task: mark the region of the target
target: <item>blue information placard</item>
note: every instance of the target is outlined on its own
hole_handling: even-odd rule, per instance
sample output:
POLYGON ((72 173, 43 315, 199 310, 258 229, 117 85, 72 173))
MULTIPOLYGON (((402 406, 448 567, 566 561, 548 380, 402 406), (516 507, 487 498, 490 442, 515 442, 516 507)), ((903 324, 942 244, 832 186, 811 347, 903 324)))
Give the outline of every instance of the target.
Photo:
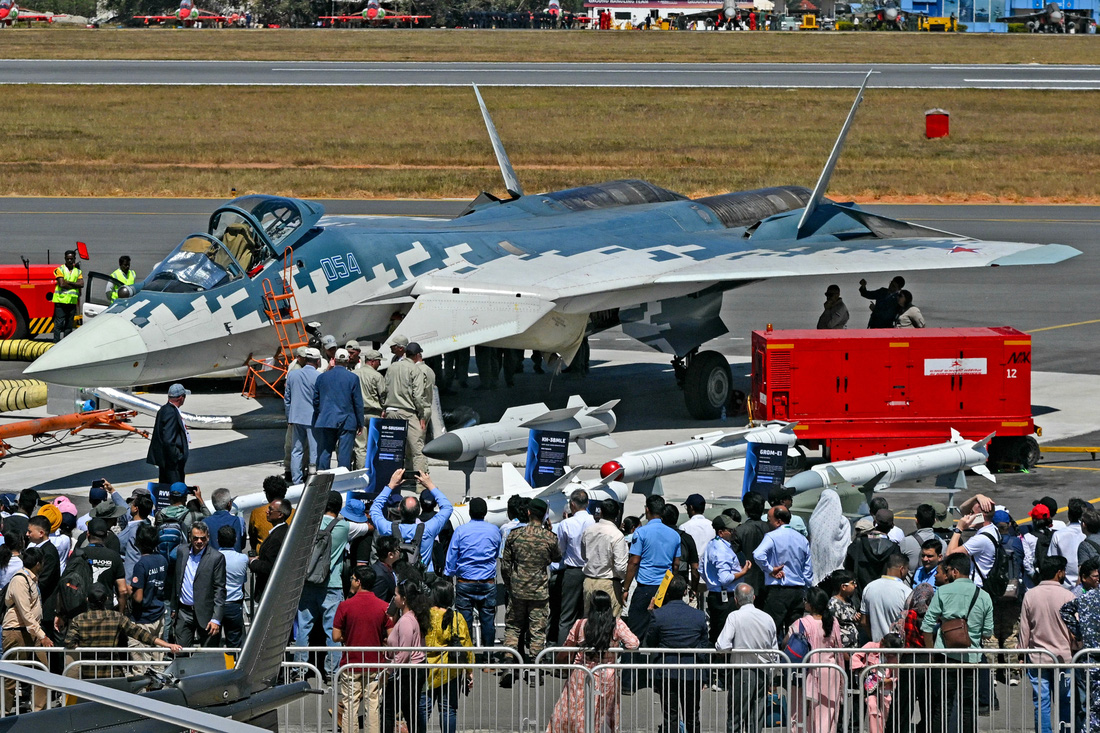
POLYGON ((545 487, 563 475, 568 453, 569 434, 565 432, 536 430, 532 429, 530 433, 526 463, 525 479, 529 485, 535 488, 545 487))
POLYGON ((785 478, 785 470, 787 451, 787 446, 780 444, 772 444, 749 442, 748 446, 744 476, 742 498, 752 490, 765 496, 769 496, 772 487, 782 485, 785 478))
POLYGON ((405 467, 405 449, 408 425, 405 419, 372 418, 369 423, 365 466, 370 467, 367 495, 373 496, 385 486, 397 469, 405 467))

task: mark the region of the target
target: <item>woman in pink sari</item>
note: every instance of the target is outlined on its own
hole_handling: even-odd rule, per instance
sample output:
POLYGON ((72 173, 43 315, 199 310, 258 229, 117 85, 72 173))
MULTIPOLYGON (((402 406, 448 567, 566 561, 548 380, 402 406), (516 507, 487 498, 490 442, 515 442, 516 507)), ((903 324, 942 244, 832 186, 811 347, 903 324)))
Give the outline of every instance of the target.
MULTIPOLYGON (((612 613, 611 597, 605 592, 597 591, 593 595, 588 617, 575 622, 565 642, 565 647, 581 647, 574 660, 573 664, 584 665, 590 669, 598 665, 611 664, 616 661, 616 655, 608 650, 612 647, 638 649, 639 641, 623 620, 612 613)), ((548 733, 583 733, 585 729, 585 674, 579 670, 571 673, 563 693, 554 707, 548 728, 548 733)), ((595 730, 599 733, 619 731, 619 708, 620 680, 615 670, 605 669, 596 673, 594 694, 595 706, 594 716, 595 730)))
MULTIPOLYGON (((839 670, 818 667, 805 671, 801 690, 794 691, 802 697, 792 701, 792 730, 796 733, 834 733, 837 728, 837 719, 844 691, 844 678, 839 670)), ((800 631, 805 633, 812 649, 833 648, 842 648, 840 627, 829 608, 829 595, 822 589, 815 586, 808 590, 805 603, 806 614, 791 626, 791 634, 800 631)), ((807 659, 812 664, 830 664, 845 668, 842 655, 834 653, 815 653, 807 659)))

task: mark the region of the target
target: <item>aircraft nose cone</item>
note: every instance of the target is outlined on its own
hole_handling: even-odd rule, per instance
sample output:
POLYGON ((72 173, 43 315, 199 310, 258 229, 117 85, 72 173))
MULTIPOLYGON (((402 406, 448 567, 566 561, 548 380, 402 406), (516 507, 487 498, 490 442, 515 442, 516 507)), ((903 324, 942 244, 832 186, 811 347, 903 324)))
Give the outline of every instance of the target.
POLYGON ((378 9, 372 7, 368 9, 368 19, 375 19, 378 13, 378 9))
POLYGON ((438 460, 455 461, 461 457, 464 448, 461 439, 452 433, 447 433, 432 440, 424 447, 423 452, 425 456, 438 460))
POLYGON ((128 318, 115 314, 102 314, 90 320, 40 357, 25 370, 24 374, 52 383, 78 387, 116 387, 131 386, 138 383, 148 354, 148 348, 139 330, 128 318))

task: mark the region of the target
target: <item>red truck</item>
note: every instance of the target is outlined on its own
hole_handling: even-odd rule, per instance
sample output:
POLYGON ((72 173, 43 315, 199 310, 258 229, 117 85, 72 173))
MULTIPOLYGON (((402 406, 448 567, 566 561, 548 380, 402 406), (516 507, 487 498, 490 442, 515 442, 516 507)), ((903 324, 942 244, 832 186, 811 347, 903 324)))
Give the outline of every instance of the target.
POLYGON ((990 464, 1032 467, 1040 457, 1031 410, 1031 336, 1010 327, 971 328, 753 331, 752 336, 752 387, 749 399, 754 419, 796 421, 800 445, 822 449, 827 460, 843 460, 949 440, 952 427, 970 440, 997 433, 990 446, 990 464))
MULTIPOLYGON (((52 264, 35 265, 23 256, 21 265, 0 265, 0 340, 30 338, 52 332, 54 307, 52 296, 56 286, 54 272, 58 265, 52 264)), ((84 243, 78 241, 76 249, 81 260, 88 260, 88 252, 84 243)), ((78 314, 77 326, 81 320, 78 314)))

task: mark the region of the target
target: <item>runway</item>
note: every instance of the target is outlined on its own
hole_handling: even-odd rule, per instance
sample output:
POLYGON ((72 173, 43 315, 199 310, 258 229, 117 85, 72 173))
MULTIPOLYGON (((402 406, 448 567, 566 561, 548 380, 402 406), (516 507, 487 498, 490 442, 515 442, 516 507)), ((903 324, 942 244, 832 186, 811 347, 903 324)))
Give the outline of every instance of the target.
MULTIPOLYGON (((1100 319, 1094 295, 1100 274, 1100 248, 1093 233, 1100 224, 1100 206, 965 205, 894 205, 866 207, 893 217, 978 238, 1066 244, 1082 249, 1083 255, 1058 265, 1042 267, 1014 267, 903 273, 919 307, 933 326, 1009 325, 1034 333, 1034 368, 1054 372, 1100 375, 1094 344, 1100 341, 1100 319)), ((205 231, 209 216, 222 201, 201 199, 62 199, 0 198, 0 262, 19 265, 21 255, 40 263, 49 249, 53 263, 60 261, 62 251, 78 240, 87 242, 93 258, 84 270, 111 273, 120 254, 129 254, 140 277, 191 232, 205 231)), ((808 277, 768 280, 726 294, 722 316, 731 332, 706 345, 732 357, 747 357, 749 332, 772 323, 776 329, 814 327, 827 284, 836 281, 852 314, 851 327, 862 327, 867 305, 858 296, 859 273, 837 277, 808 277)), ((466 201, 430 201, 343 200, 323 202, 329 214, 455 216, 465 207, 466 201)), ((595 335, 593 345, 605 350, 639 349, 639 343, 615 330, 595 335)), ((883 275, 867 275, 871 285, 890 279, 883 275)))
POLYGON ((880 88, 946 88, 1080 90, 1100 90, 1100 66, 1022 65, 840 64, 565 63, 365 62, 40 60, 0 60, 0 84, 155 85, 368 86, 466 86, 474 83, 483 86, 650 87, 858 88, 868 71, 874 72, 869 86, 880 88))

